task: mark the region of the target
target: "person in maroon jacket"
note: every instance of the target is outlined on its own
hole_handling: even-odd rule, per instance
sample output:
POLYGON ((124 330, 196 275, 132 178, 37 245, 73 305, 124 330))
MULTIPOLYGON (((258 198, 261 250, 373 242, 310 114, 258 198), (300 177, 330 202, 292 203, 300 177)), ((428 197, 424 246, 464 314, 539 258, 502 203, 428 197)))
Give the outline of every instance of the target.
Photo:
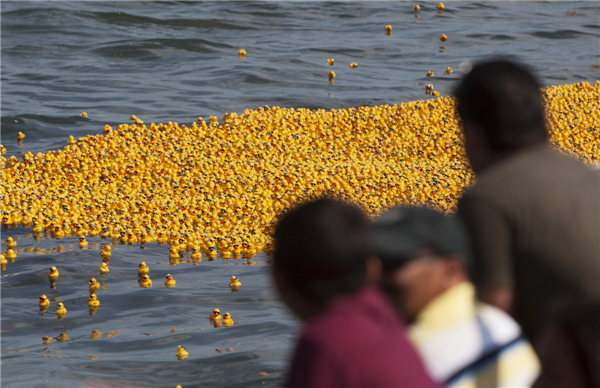
POLYGON ((305 323, 299 339, 285 386, 318 388, 341 387, 433 387, 437 386, 427 374, 421 360, 407 338, 404 320, 393 308, 381 290, 374 284, 380 275, 381 268, 378 260, 370 258, 368 236, 368 222, 359 209, 344 203, 328 199, 322 199, 301 206, 291 211, 278 223, 275 233, 275 250, 273 260, 273 278, 280 296, 290 309, 305 323))

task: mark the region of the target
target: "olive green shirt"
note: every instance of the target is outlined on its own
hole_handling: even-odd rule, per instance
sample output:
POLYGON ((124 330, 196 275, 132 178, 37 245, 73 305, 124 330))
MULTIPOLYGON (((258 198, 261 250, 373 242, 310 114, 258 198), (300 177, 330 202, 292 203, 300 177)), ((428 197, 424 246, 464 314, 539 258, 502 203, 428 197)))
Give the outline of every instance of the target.
POLYGON ((471 236, 474 257, 473 276, 476 286, 480 288, 509 286, 514 288, 513 313, 528 337, 533 341, 552 312, 565 303, 570 303, 586 299, 600 300, 600 171, 595 171, 569 156, 563 154, 544 144, 527 148, 491 166, 479 175, 477 183, 465 193, 459 202, 458 211, 471 236))

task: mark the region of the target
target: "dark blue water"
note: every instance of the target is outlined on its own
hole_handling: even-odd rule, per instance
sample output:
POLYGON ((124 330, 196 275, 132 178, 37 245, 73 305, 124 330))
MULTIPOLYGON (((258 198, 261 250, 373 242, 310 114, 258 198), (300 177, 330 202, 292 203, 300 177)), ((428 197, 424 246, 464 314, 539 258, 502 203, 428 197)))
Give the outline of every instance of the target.
MULTIPOLYGON (((598 80, 600 73, 600 7, 592 2, 447 2, 445 11, 438 13, 434 3, 422 3, 418 13, 407 2, 207 2, 1 2, 2 142, 10 155, 65 147, 69 135, 101 134, 103 126, 127 122, 132 113, 146 121, 191 123, 199 116, 221 115, 266 105, 291 107, 330 108, 397 103, 426 98, 423 85, 431 82, 442 95, 448 95, 459 76, 460 64, 493 56, 521 59, 537 71, 544 85, 598 80), (17 146, 16 135, 21 130, 26 136, 23 146, 17 146), (335 83, 328 82, 327 72, 336 71, 335 83), (392 36, 384 35, 384 26, 393 25, 392 36), (242 61, 236 54, 241 47, 248 53, 242 61), (447 66, 455 69, 455 75, 442 75, 447 66), (442 32, 450 39, 443 44, 438 40, 442 32), (333 69, 326 64, 328 57, 336 59, 333 69), (432 79, 424 76, 430 70, 436 74, 432 79), (358 63, 357 70, 347 67, 352 62, 358 63), (78 117, 84 110, 90 117, 78 117)), ((171 387, 176 386, 251 387, 280 385, 298 325, 276 299, 269 277, 268 256, 260 255, 253 260, 218 260, 169 266, 167 247, 153 244, 142 250, 139 246, 115 246, 108 277, 99 278, 100 248, 107 240, 91 237, 88 250, 78 250, 75 237, 37 240, 25 229, 8 229, 1 234, 18 239, 18 257, 2 274, 2 387, 61 387, 102 386, 171 387), (36 299, 43 293, 52 298, 61 298, 69 311, 65 319, 39 314, 36 299), (87 282, 92 275, 107 285, 97 293, 102 305, 94 316, 87 310, 87 282), (231 313, 238 326, 212 328, 206 318, 214 307, 231 313), (142 259, 148 263, 155 285, 151 290, 137 287, 136 267, 142 259), (50 289, 46 273, 48 266, 57 264, 61 273, 56 289, 50 289), (233 295, 227 286, 231 275, 239 275, 244 286, 233 295), (174 351, 180 343, 191 353, 189 359, 177 362, 174 351), (64 332, 70 341, 43 344, 41 336, 57 336, 64 332), (161 286, 167 271, 179 282, 176 288, 168 289, 161 286), (102 332, 98 339, 89 337, 93 329, 102 332)))

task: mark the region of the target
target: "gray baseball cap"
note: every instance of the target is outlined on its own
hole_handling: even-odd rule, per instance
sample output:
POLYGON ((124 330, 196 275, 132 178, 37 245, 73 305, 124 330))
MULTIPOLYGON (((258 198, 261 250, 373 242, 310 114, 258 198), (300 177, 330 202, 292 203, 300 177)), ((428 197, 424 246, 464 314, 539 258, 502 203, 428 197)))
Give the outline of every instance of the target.
POLYGON ((382 261, 383 265, 387 267, 395 267, 414 259, 421 248, 431 248, 438 254, 459 254, 464 257, 467 267, 471 267, 472 258, 470 252, 468 235, 461 221, 455 216, 448 216, 424 207, 399 207, 387 211, 374 221, 371 227, 370 236, 371 249, 382 261))

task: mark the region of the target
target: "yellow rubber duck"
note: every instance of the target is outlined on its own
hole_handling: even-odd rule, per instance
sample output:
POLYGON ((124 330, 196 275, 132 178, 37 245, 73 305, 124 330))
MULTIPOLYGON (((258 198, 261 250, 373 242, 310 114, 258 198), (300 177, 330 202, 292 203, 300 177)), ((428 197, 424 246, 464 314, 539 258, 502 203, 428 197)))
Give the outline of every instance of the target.
POLYGON ((67 309, 65 308, 63 303, 61 302, 60 301, 57 305, 57 308, 56 313, 60 315, 62 314, 63 315, 67 313, 67 309))
POLYGON ((17 242, 11 237, 7 237, 6 243, 6 247, 9 248, 13 249, 16 248, 17 244, 17 242))
POLYGON ((88 114, 85 112, 81 112, 79 116, 84 117, 88 117, 88 114))
POLYGON ((93 294, 89 296, 89 300, 88 305, 90 307, 96 307, 100 305, 100 303, 98 299, 97 298, 96 294, 93 294))
POLYGON ((220 310, 217 308, 213 310, 212 314, 210 314, 209 319, 212 320, 221 320, 222 318, 221 313, 220 315, 220 310))
POLYGON ((100 288, 100 284, 95 278, 91 278, 89 282, 89 289, 92 290, 96 290, 100 288))
POLYGON ((227 327, 228 327, 234 324, 234 322, 231 317, 231 316, 227 311, 223 316, 224 320, 223 321, 223 325, 227 327))
POLYGON ((446 71, 445 69, 445 74, 449 75, 453 74, 453 69, 451 67, 447 67, 446 71))
POLYGON ((171 274, 167 274, 166 277, 166 281, 164 282, 165 286, 170 287, 174 286, 176 285, 176 281, 173 278, 171 274))
POLYGON ((17 137, 18 141, 22 141, 25 137, 25 136, 22 132, 18 132, 18 136, 17 137))
POLYGON ((349 67, 352 68, 356 68, 358 67, 357 63, 350 63, 349 67))
POLYGON ((102 276, 104 276, 110 271, 107 264, 104 262, 100 264, 99 271, 102 276))
POLYGON ((141 277, 140 284, 142 288, 148 288, 152 287, 152 282, 149 276, 146 274, 141 277))
POLYGON ((180 258, 180 256, 177 249, 174 247, 172 247, 170 248, 169 259, 176 259, 180 258))
POLYGON ((59 274, 58 270, 57 270, 56 266, 51 266, 48 274, 49 278, 54 279, 58 278, 59 274))
POLYGON ((445 34, 441 34, 440 37, 440 41, 445 42, 449 39, 448 38, 445 34))
POLYGON ((110 257, 112 253, 112 249, 110 245, 106 245, 100 253, 101 256, 106 257, 110 257))
POLYGON ((79 242, 78 244, 80 249, 83 249, 87 247, 88 245, 88 243, 85 237, 84 236, 80 236, 79 238, 79 242))
POLYGON ((333 66, 334 64, 334 59, 327 59, 326 62, 329 66, 333 66))
POLYGON ((336 75, 334 71, 330 71, 328 74, 329 80, 332 81, 336 78, 336 75))
POLYGON ((246 49, 241 49, 238 51, 238 55, 241 56, 245 56, 247 54, 245 50, 246 49))
POLYGON ((435 74, 431 71, 428 71, 426 75, 428 77, 433 77, 434 75, 435 74))
POLYGON ((76 141, 72 135, 70 135, 68 141, 68 145, 75 145, 76 143, 76 141))
POLYGON ((51 343, 53 338, 48 336, 44 336, 43 338, 42 336, 42 340, 44 344, 49 344, 51 343))
POLYGON ((237 287, 241 286, 241 282, 239 280, 236 276, 231 276, 231 280, 229 284, 230 287, 238 286, 237 287))
POLYGON ((432 96, 439 96, 439 92, 437 91, 433 91, 432 94, 432 96))
POLYGON ((420 6, 419 5, 415 5, 413 8, 413 10, 418 11, 420 10, 420 6))
POLYGON ((39 306, 40 310, 44 311, 49 307, 50 303, 50 302, 46 295, 41 295, 39 299, 39 306))
POLYGON ((200 260, 202 256, 200 248, 196 247, 195 246, 192 250, 191 256, 190 256, 192 260, 200 260))
POLYGON ((138 270, 138 274, 145 274, 149 273, 149 268, 143 260, 142 262, 140 262, 138 270))
POLYGON ((12 249, 8 249, 6 254, 6 258, 10 260, 12 260, 16 259, 17 255, 15 251, 12 249))
POLYGON ((0 264, 5 265, 9 262, 8 261, 5 257, 5 256, 0 254, 0 264))
POLYGON ((432 92, 434 88, 433 84, 427 84, 425 88, 426 92, 426 94, 431 94, 431 92, 432 92))
POLYGON ((437 6, 437 9, 440 10, 444 10, 445 7, 443 3, 440 2, 437 6))
POLYGON ((210 258, 215 258, 217 255, 217 251, 215 247, 214 246, 210 246, 208 249, 207 256, 210 258))
POLYGON ((392 32, 392 26, 390 25, 386 25, 385 27, 385 31, 389 33, 392 32))
POLYGON ((180 345, 179 344, 176 352, 176 356, 178 360, 182 360, 186 359, 189 355, 189 353, 180 345))

